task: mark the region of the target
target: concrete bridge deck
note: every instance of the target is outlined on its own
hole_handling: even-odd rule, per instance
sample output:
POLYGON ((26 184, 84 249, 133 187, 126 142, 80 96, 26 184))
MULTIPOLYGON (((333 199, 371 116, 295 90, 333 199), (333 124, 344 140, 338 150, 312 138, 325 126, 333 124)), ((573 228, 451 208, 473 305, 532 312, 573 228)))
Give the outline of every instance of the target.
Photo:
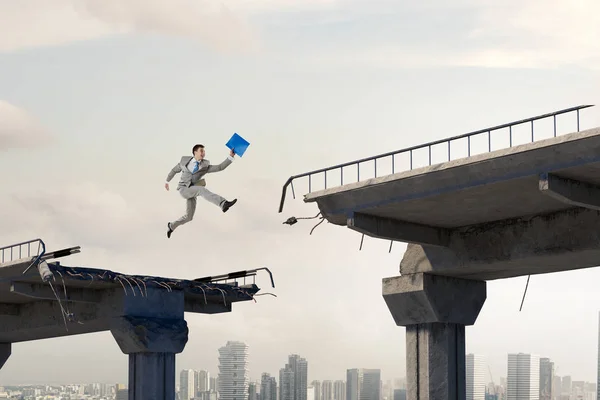
MULTIPOLYGON (((154 302, 157 298, 152 292, 161 291, 166 295, 174 291, 181 292, 182 296, 173 296, 171 307, 183 318, 184 312, 209 314, 231 312, 233 303, 252 300, 259 289, 255 284, 246 285, 203 282, 151 276, 128 275, 103 269, 63 266, 57 263, 47 263, 48 267, 53 276, 48 282, 43 281, 36 267, 23 276, 22 271, 34 260, 33 256, 0 268, 0 342, 13 343, 110 330, 114 318, 129 314, 131 302, 135 300, 139 309, 135 312, 135 316, 161 317, 158 306, 154 302)), ((163 303, 167 297, 161 296, 163 303)))
POLYGON ((310 193, 305 196, 305 202, 314 202, 328 221, 374 237, 422 245, 417 248, 410 244, 400 272, 428 272, 449 276, 486 280, 596 266, 600 264, 600 174, 600 127, 501 150, 310 193))
POLYGON ((255 283, 239 284, 237 278, 253 277, 259 269, 191 280, 149 276, 129 275, 103 269, 64 266, 52 259, 72 254, 69 249, 46 253, 44 242, 38 239, 0 249, 0 369, 10 357, 13 343, 103 331, 110 331, 122 352, 129 355, 129 400, 175 400, 175 355, 182 352, 187 344, 189 331, 184 316, 185 312, 209 314, 231 312, 233 303, 252 300, 260 289, 255 283), (38 243, 42 245, 44 250, 32 253, 29 248, 38 243), (22 256, 23 245, 28 253, 22 256))

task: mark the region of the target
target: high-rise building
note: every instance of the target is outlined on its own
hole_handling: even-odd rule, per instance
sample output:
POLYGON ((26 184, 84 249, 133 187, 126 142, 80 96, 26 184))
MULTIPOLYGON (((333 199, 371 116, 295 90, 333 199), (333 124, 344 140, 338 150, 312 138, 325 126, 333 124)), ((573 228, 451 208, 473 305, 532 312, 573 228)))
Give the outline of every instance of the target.
POLYGON ((346 400, 346 385, 345 381, 341 380, 336 380, 334 383, 334 400, 346 400))
POLYGON ((540 358, 536 355, 519 353, 517 354, 508 354, 507 381, 506 400, 539 400, 540 358))
POLYGON ((269 373, 263 373, 261 377, 261 381, 260 396, 261 400, 277 400, 277 383, 275 377, 271 377, 269 373))
POLYGON ((362 377, 361 388, 359 396, 359 400, 381 400, 381 376, 380 369, 362 369, 362 377))
POLYGON ((322 383, 321 400, 334 400, 333 382, 330 380, 324 380, 322 383))
POLYGON ((208 371, 204 370, 199 370, 196 374, 196 391, 199 393, 209 392, 210 390, 210 375, 208 371))
POLYGON ((315 380, 311 382, 311 384, 313 388, 313 399, 316 400, 322 400, 322 385, 321 381, 315 380))
POLYGON ((346 400, 381 400, 381 377, 379 369, 364 369, 347 369, 346 396, 346 400))
POLYGON ((219 348, 219 358, 218 391, 220 400, 247 400, 249 380, 248 373, 248 347, 245 343, 237 341, 228 341, 224 347, 219 348))
POLYGON ((284 368, 280 369, 280 395, 279 400, 307 400, 307 393, 308 387, 307 376, 307 361, 296 354, 293 354, 288 357, 288 362, 284 368))
POLYGON ((466 383, 466 400, 486 400, 486 369, 487 365, 483 355, 467 354, 466 359, 466 369, 465 373, 466 383))
POLYGON ((247 399, 250 400, 258 400, 257 395, 257 386, 255 382, 249 382, 248 389, 248 395, 247 399))
POLYGON ((554 384, 554 363, 548 358, 541 358, 540 363, 539 394, 540 392, 539 399, 542 400, 553 400, 554 398, 553 392, 554 384))
POLYGON ((180 387, 179 391, 181 400, 189 400, 193 399, 196 395, 196 383, 195 379, 196 375, 194 370, 190 369, 180 371, 180 387))
POLYGON ((347 369, 346 390, 346 400, 359 400, 360 386, 361 377, 359 369, 347 369))

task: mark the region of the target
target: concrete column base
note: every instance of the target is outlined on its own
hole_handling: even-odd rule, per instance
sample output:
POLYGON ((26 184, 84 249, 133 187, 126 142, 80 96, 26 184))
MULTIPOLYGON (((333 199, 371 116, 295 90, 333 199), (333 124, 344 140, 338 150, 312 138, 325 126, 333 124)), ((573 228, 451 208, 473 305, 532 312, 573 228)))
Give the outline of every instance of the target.
POLYGON ((12 343, 0 343, 0 369, 2 368, 10 356, 11 354, 12 343))
POLYGON ((188 339, 188 329, 186 321, 182 319, 167 319, 125 316, 114 320, 111 332, 123 352, 129 355, 129 400, 175 400, 175 355, 183 351, 188 339))
POLYGON ((466 399, 465 372, 465 326, 460 324, 442 323, 426 323, 406 327, 406 344, 407 400, 462 400, 466 399))
POLYGON ((465 355, 465 326, 474 324, 486 298, 486 282, 417 273, 409 275, 383 279, 383 297, 397 325, 406 327, 407 400, 462 400, 466 398, 465 355))
POLYGON ((129 355, 129 400, 175 400, 175 395, 176 391, 175 386, 176 377, 175 364, 175 353, 134 353, 129 355))

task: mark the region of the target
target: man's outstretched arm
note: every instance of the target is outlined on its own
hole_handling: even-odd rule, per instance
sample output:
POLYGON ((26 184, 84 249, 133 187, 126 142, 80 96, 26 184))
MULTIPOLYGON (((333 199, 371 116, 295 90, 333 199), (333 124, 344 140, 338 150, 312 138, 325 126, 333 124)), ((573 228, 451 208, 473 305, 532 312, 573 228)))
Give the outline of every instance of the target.
POLYGON ((232 163, 234 159, 235 153, 232 149, 230 153, 226 159, 221 163, 217 165, 209 165, 207 172, 208 173, 212 173, 221 171, 225 169, 232 163))
POLYGON ((178 173, 182 171, 180 163, 177 163, 170 171, 167 176, 166 178, 165 185, 165 189, 168 190, 169 190, 169 183, 172 178, 178 173))

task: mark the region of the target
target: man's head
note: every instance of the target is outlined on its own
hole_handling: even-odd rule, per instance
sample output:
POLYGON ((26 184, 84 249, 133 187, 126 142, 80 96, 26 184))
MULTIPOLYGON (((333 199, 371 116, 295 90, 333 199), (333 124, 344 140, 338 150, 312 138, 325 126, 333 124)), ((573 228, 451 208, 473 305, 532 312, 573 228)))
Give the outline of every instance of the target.
POLYGON ((203 159, 205 157, 205 153, 204 146, 201 144, 197 144, 192 148, 194 158, 199 161, 203 159))

